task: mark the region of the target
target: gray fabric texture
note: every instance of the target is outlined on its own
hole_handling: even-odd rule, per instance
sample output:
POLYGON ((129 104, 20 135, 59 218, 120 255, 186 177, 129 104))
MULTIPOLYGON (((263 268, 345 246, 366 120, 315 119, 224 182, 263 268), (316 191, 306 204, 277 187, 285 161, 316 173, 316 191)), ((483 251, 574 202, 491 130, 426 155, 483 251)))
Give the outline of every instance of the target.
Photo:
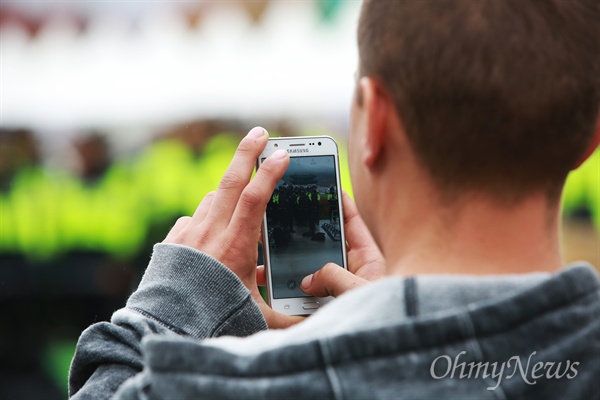
POLYGON ((268 330, 258 308, 239 279, 219 262, 200 252, 181 246, 160 244, 155 246, 153 257, 138 290, 131 296, 125 308, 116 312, 110 322, 94 324, 81 334, 70 372, 70 395, 77 398, 158 399, 505 399, 598 399, 600 367, 600 287, 597 271, 582 262, 553 274, 533 274, 486 277, 464 276, 444 276, 390 277, 344 294, 303 322, 286 330, 268 330))
POLYGON ((110 398, 123 381, 141 371, 144 365, 142 357, 142 338, 156 333, 162 337, 177 336, 201 339, 223 335, 244 336, 266 329, 266 323, 258 307, 251 297, 249 292, 234 274, 218 261, 189 247, 169 244, 156 244, 154 248, 153 256, 138 288, 129 298, 125 308, 114 313, 110 322, 96 323, 84 331, 80 337, 72 363, 69 376, 69 393, 76 398, 89 399, 110 398))

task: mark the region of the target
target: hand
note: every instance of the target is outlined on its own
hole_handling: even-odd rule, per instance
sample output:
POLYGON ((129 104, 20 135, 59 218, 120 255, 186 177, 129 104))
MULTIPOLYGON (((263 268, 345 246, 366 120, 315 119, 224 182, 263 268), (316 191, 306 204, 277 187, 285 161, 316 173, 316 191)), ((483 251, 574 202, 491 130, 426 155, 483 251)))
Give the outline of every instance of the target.
POLYGON ((279 150, 265 160, 251 182, 250 179, 257 159, 266 146, 269 134, 263 128, 255 127, 242 140, 216 191, 205 196, 192 217, 180 217, 163 242, 185 245, 201 251, 220 261, 235 273, 250 291, 252 296, 260 308, 270 328, 284 328, 300 321, 302 317, 291 317, 275 312, 265 303, 258 290, 256 279, 256 266, 258 255, 257 241, 266 207, 277 182, 281 179, 289 164, 289 156, 285 150, 279 150))
POLYGON ((304 278, 301 284, 301 289, 307 294, 318 297, 332 296, 336 297, 349 290, 378 279, 384 275, 386 270, 384 258, 360 215, 354 202, 347 193, 343 192, 344 219, 348 253, 348 270, 330 262, 318 271, 304 278))

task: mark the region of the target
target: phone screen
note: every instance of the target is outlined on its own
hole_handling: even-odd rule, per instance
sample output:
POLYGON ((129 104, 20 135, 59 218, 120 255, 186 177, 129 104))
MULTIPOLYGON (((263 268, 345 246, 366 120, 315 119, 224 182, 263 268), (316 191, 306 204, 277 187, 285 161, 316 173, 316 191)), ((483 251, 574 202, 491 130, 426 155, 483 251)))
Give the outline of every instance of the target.
POLYGON ((278 182, 267 207, 267 222, 270 270, 272 283, 273 298, 278 299, 298 297, 309 297, 300 288, 300 283, 305 276, 313 273, 329 262, 343 265, 342 241, 335 160, 333 155, 321 155, 317 156, 290 157, 290 164, 282 179, 278 182))

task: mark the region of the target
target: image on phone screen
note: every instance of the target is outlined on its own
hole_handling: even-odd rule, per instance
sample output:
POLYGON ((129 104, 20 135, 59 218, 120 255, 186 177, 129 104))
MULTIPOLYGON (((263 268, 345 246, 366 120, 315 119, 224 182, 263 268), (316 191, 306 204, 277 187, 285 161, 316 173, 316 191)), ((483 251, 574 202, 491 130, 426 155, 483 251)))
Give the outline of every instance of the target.
POLYGON ((290 164, 282 179, 278 182, 267 207, 267 221, 270 271, 272 283, 273 298, 278 299, 298 297, 309 297, 300 288, 300 283, 304 277, 316 271, 329 262, 343 265, 342 242, 335 162, 334 155, 321 155, 317 156, 290 157, 290 164))

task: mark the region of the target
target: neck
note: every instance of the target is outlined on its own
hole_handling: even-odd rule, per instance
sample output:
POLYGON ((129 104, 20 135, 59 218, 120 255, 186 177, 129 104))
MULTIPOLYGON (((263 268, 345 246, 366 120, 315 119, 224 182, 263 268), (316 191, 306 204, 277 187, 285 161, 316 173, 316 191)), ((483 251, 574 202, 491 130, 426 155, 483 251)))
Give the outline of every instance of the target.
MULTIPOLYGON (((397 210, 397 215, 387 215, 383 221, 388 221, 379 238, 380 245, 388 263, 388 273, 405 275, 424 274, 514 274, 556 270, 562 266, 558 233, 559 207, 549 205, 544 195, 530 197, 512 206, 503 206, 482 198, 472 198, 457 205, 440 210, 434 203, 433 196, 414 196, 421 199, 420 204, 414 204, 409 214, 397 210), (390 225, 389 221, 399 221, 390 225)), ((393 206, 384 208, 393 211, 393 206)))

